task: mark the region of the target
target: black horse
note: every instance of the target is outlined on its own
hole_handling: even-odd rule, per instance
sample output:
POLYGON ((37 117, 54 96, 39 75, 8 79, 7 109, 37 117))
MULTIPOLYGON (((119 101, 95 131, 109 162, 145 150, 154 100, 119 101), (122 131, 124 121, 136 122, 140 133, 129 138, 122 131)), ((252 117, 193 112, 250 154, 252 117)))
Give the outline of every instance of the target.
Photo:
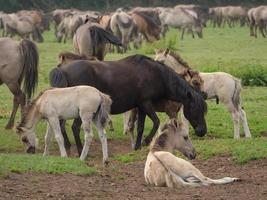
MULTIPOLYGON (((67 87, 79 85, 89 85, 94 87, 106 94, 110 95, 113 102, 111 108, 111 114, 118 114, 123 113, 137 107, 139 111, 137 135, 135 149, 141 148, 141 142, 144 128, 144 124, 146 115, 153 121, 153 127, 150 133, 144 140, 145 144, 149 144, 158 128, 160 123, 152 104, 163 99, 179 102, 184 105, 184 114, 194 128, 196 135, 200 136, 204 136, 207 131, 205 119, 204 117, 207 109, 206 103, 200 93, 196 92, 191 86, 170 68, 161 63, 142 55, 134 55, 118 61, 87 61, 81 60, 75 61, 69 64, 59 66, 53 69, 50 73, 50 83, 52 87, 67 87)), ((75 119, 72 128, 79 153, 82 148, 79 135, 81 123, 81 119, 75 119)), ((62 130, 66 144, 70 144, 66 135, 62 130)))

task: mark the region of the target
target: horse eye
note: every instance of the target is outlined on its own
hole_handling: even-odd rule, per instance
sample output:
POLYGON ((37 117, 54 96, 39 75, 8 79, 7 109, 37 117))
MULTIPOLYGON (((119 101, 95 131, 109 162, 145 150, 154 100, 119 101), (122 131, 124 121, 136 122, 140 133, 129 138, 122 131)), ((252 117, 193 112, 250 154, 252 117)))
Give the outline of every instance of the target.
POLYGON ((188 140, 188 136, 184 136, 184 140, 188 140))

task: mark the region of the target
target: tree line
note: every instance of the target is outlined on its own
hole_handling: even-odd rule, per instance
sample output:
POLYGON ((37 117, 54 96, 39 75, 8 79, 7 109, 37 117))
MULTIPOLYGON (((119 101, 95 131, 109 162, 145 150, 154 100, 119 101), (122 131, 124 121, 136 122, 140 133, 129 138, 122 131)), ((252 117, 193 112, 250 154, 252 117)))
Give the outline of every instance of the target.
POLYGON ((43 10, 46 12, 59 8, 75 8, 83 10, 90 10, 109 11, 113 10, 119 7, 127 7, 132 8, 130 7, 145 6, 143 7, 150 6, 173 6, 177 4, 197 4, 211 6, 236 5, 241 5, 251 7, 264 4, 267 4, 267 0, 0 0, 0 11, 9 12, 14 12, 20 10, 24 10, 22 9, 29 10, 34 9, 43 10))

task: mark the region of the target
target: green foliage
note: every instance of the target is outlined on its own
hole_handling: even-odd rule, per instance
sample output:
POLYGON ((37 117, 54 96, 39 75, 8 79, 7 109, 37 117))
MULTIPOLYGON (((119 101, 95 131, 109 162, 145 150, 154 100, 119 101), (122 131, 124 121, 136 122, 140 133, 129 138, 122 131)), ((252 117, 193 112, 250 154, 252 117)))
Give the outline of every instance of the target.
POLYGON ((40 155, 29 155, 9 154, 0 154, 0 176, 3 176, 10 172, 21 173, 30 171, 35 172, 57 174, 71 173, 77 175, 90 175, 96 172, 95 168, 88 167, 84 161, 78 160, 80 159, 55 157, 53 156, 44 157, 40 155))
POLYGON ((116 155, 114 156, 113 159, 119 161, 123 162, 124 163, 129 163, 137 161, 145 160, 148 152, 148 149, 144 149, 144 148, 140 151, 136 151, 126 154, 120 155, 122 154, 116 155))
POLYGON ((259 159, 263 158, 267 158, 267 147, 266 149, 267 138, 255 138, 253 139, 243 139, 239 140, 227 139, 205 140, 207 141, 202 140, 198 140, 194 141, 194 144, 200 157, 206 159, 216 155, 228 155, 233 156, 234 160, 239 164, 243 164, 251 160, 259 159))

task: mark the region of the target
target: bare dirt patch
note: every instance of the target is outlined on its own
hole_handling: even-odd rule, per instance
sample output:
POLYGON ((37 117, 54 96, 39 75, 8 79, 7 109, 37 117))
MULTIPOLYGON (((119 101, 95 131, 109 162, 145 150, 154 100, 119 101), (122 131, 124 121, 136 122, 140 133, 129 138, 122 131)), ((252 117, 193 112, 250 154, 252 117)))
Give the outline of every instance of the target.
MULTIPOLYGON (((244 165, 238 165, 232 161, 229 157, 214 157, 208 160, 196 160, 192 162, 205 174, 212 178, 218 178, 226 176, 240 177, 242 181, 227 185, 192 188, 181 188, 177 189, 158 187, 153 187, 146 185, 143 174, 143 170, 145 161, 138 161, 127 164, 112 160, 110 164, 107 168, 103 168, 101 164, 102 155, 100 144, 95 141, 91 149, 90 157, 88 163, 89 165, 96 164, 98 170, 97 174, 90 176, 77 176, 70 174, 59 175, 35 173, 11 174, 4 178, 0 179, 0 199, 93 199, 109 199, 124 200, 129 199, 133 200, 138 199, 177 199, 188 200, 186 199, 200 200, 247 199, 267 200, 267 159, 252 161, 244 165)), ((109 145, 111 154, 130 152, 131 146, 127 141, 117 140, 110 140, 109 145)))

